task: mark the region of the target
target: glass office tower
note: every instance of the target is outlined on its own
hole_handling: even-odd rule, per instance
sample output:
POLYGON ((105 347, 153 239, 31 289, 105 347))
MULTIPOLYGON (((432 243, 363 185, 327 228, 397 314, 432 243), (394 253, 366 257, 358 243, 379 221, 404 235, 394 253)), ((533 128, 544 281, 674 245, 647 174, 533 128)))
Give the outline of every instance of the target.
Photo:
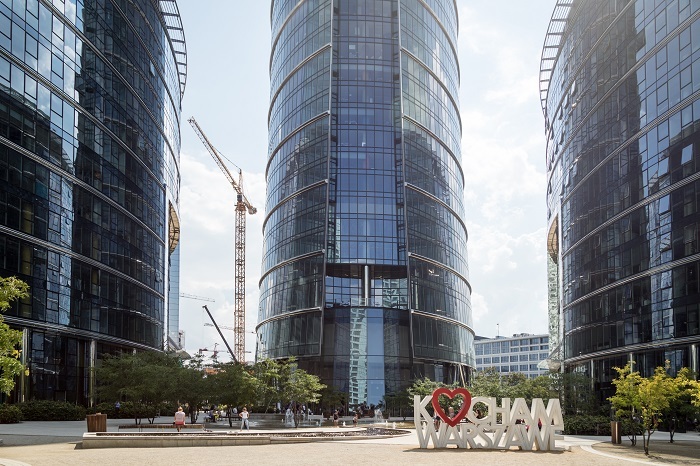
POLYGON ((635 361, 635 368, 646 376, 669 360, 672 373, 685 366, 698 371, 700 336, 698 306, 700 302, 700 60, 700 2, 684 0, 580 0, 557 3, 545 42, 542 64, 542 103, 546 121, 548 182, 547 197, 549 227, 550 305, 553 336, 551 346, 561 342, 561 354, 553 356, 569 371, 580 371, 590 375, 603 399, 611 394, 612 367, 635 361))
POLYGON ((16 275, 31 286, 31 296, 15 304, 4 319, 24 333, 23 358, 31 373, 18 381, 15 399, 54 399, 89 404, 94 401, 92 370, 104 353, 164 348, 168 305, 177 311, 177 297, 167 299, 171 283, 177 284, 178 202, 179 185, 180 111, 186 73, 185 42, 175 0, 0 0, 0 275, 16 275))
POLYGON ((267 208, 256 358, 297 357, 301 367, 321 377, 323 382, 347 394, 349 404, 379 403, 383 396, 406 386, 413 378, 427 376, 444 382, 465 381, 474 365, 473 343, 463 198, 464 177, 460 152, 461 124, 458 108, 457 9, 454 0, 273 0, 271 10, 272 38, 267 208))

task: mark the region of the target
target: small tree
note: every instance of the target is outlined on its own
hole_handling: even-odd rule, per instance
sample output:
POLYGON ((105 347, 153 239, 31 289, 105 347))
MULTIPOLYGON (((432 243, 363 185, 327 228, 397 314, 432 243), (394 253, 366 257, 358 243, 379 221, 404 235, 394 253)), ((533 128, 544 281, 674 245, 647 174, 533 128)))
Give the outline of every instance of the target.
MULTIPOLYGON (((686 389, 682 388, 681 379, 676 380, 668 375, 664 367, 657 367, 651 377, 643 379, 638 372, 632 372, 632 363, 628 363, 624 368, 615 368, 619 375, 613 382, 616 387, 616 394, 609 398, 618 415, 631 416, 633 422, 639 421, 642 429, 644 451, 648 456, 650 436, 656 431, 662 418, 662 414, 669 409, 673 401, 684 394, 686 389)), ((633 440, 633 445, 637 444, 633 440)))
POLYGON ((700 408, 700 382, 696 381, 695 386, 690 389, 691 397, 691 403, 695 406, 699 408, 700 408))
POLYGON ((432 380, 427 377, 424 378, 415 380, 413 384, 408 388, 408 392, 411 397, 418 395, 424 397, 430 395, 437 389, 445 386, 446 385, 432 380))
POLYGON ((668 375, 663 367, 657 367, 652 377, 643 379, 639 386, 644 449, 646 455, 649 455, 649 445, 650 437, 656 430, 662 417, 662 413, 670 407, 670 400, 678 396, 678 389, 673 379, 668 375))
POLYGON ((405 422, 409 408, 413 408, 413 398, 409 393, 407 387, 394 393, 389 393, 384 396, 384 404, 390 411, 390 416, 395 415, 395 411, 398 410, 398 414, 405 422))
POLYGON ((346 394, 342 392, 335 387, 328 384, 324 389, 321 390, 320 407, 320 413, 323 417, 324 411, 332 413, 335 408, 345 403, 346 394))
POLYGON ((205 372, 203 362, 203 356, 200 354, 184 362, 180 360, 176 367, 172 367, 167 371, 172 373, 172 380, 169 385, 170 389, 168 394, 168 398, 180 404, 184 402, 188 408, 187 413, 192 424, 196 423, 200 409, 205 398, 210 391, 213 384, 205 372))
POLYGON ((676 396, 673 396, 669 401, 669 407, 664 414, 665 418, 665 423, 668 428, 670 439, 670 443, 674 443, 674 434, 679 421, 681 422, 695 413, 697 408, 693 406, 692 400, 695 387, 700 386, 699 383, 691 378, 691 372, 689 368, 685 367, 679 371, 677 375, 673 380, 675 387, 676 396))
MULTIPOLYGON (((3 317, 0 314, 0 392, 9 395, 15 385, 15 378, 24 371, 28 373, 20 361, 21 350, 17 347, 21 345, 22 337, 21 331, 11 329, 4 321, 3 317)), ((28 285, 15 277, 4 278, 0 277, 0 312, 4 312, 10 307, 10 303, 16 299, 28 297, 28 285)))
POLYGON ((298 427, 299 421, 299 415, 298 404, 316 403, 320 400, 321 392, 327 386, 319 382, 321 381, 318 377, 298 368, 296 361, 291 358, 288 362, 281 363, 279 373, 279 396, 282 401, 290 403, 294 416, 295 427, 298 427))
POLYGON ((597 395, 593 389, 591 377, 581 372, 570 372, 564 373, 558 372, 548 375, 552 382, 552 390, 558 394, 561 406, 565 414, 590 414, 598 412, 598 406, 597 395))
MULTIPOLYGON (((431 380, 427 377, 415 380, 413 384, 408 388, 408 392, 412 399, 416 395, 423 397, 430 395, 439 388, 455 388, 457 384, 449 385, 431 380)), ((445 396, 439 397, 438 402, 442 408, 446 413, 450 406, 452 407, 458 412, 464 400, 463 400, 461 395, 458 395, 451 399, 450 399, 445 396)))
POLYGON ((256 363, 253 368, 255 377, 259 383, 257 398, 264 407, 266 412, 273 403, 279 400, 279 396, 281 372, 281 362, 271 359, 265 359, 256 363))
POLYGON ((637 372, 632 372, 632 363, 628 363, 624 368, 615 367, 614 370, 618 373, 618 377, 612 381, 616 388, 616 394, 608 399, 612 404, 615 411, 615 416, 620 419, 628 419, 631 423, 632 428, 628 435, 630 439, 632 446, 636 446, 636 426, 638 417, 637 416, 641 408, 639 397, 639 385, 642 379, 641 375, 637 372))
POLYGON ((218 366, 218 372, 208 377, 209 381, 210 397, 220 404, 225 404, 230 427, 233 427, 233 408, 242 405, 253 405, 256 400, 256 394, 260 392, 260 386, 258 380, 249 372, 250 368, 246 365, 234 362, 229 362, 218 366))
POLYGON ((504 396, 509 396, 504 394, 504 389, 500 373, 495 368, 491 367, 475 373, 471 386, 469 389, 473 396, 493 397, 497 399, 499 403, 504 396))
POLYGON ((117 357, 106 355, 96 373, 98 383, 97 392, 102 400, 119 400, 130 401, 141 406, 144 410, 134 409, 134 415, 135 423, 139 424, 140 418, 145 417, 152 423, 159 404, 165 401, 175 401, 174 390, 177 386, 178 372, 181 367, 181 360, 167 354, 149 351, 135 354, 125 353, 117 357))

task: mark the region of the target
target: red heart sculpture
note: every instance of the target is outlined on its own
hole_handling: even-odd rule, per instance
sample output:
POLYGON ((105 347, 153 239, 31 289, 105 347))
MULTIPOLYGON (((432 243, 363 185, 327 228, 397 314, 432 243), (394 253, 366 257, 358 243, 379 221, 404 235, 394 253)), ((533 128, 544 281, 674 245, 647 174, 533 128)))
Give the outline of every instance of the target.
POLYGON ((457 388, 453 390, 443 387, 435 390, 432 395, 432 404, 436 414, 445 422, 452 427, 456 426, 462 419, 466 417, 471 406, 471 393, 465 388, 457 388), (453 399, 458 395, 462 395, 464 400, 461 408, 454 418, 450 418, 443 410, 439 403, 439 396, 445 394, 449 399, 453 399))

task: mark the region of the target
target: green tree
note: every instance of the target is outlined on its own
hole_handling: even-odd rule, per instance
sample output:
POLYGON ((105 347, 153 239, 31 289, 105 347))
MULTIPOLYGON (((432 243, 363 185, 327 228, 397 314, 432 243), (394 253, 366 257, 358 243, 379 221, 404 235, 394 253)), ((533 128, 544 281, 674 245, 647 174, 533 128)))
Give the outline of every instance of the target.
POLYGON ((649 445, 650 437, 657 429, 662 417, 662 413, 669 408, 671 400, 679 395, 679 390, 674 380, 669 376, 663 367, 657 367, 652 377, 643 379, 639 386, 641 410, 641 418, 643 433, 643 440, 645 455, 649 455, 649 445))
POLYGON ((636 445, 638 414, 641 409, 641 403, 639 393, 639 388, 642 378, 639 372, 632 372, 632 363, 628 363, 625 367, 621 368, 617 367, 613 369, 619 374, 612 382, 616 389, 615 395, 607 399, 611 402, 617 418, 622 420, 627 419, 631 425, 631 431, 628 433, 632 446, 636 445))
POLYGON ((556 390, 556 386, 553 379, 548 375, 541 375, 528 380, 525 388, 527 389, 523 396, 530 404, 533 399, 539 398, 543 399, 545 403, 551 398, 558 398, 558 393, 556 390))
POLYGON ((296 362, 292 361, 284 364, 280 384, 280 397, 283 402, 290 402, 293 408, 295 427, 298 427, 299 421, 299 404, 306 405, 310 403, 316 403, 320 400, 321 392, 326 386, 320 382, 318 377, 298 368, 296 362))
POLYGON ((264 359, 256 363, 253 368, 255 378, 259 382, 257 397, 261 405, 265 407, 265 413, 272 406, 274 402, 279 401, 280 380, 282 376, 281 371, 282 363, 276 360, 270 359, 264 359))
POLYGON ((219 404, 225 405, 228 419, 229 419, 229 426, 233 427, 233 408, 239 406, 248 405, 252 406, 257 400, 257 394, 261 388, 259 382, 252 374, 252 369, 248 366, 234 362, 229 362, 217 366, 217 372, 210 376, 209 393, 210 398, 219 404))
POLYGON ((694 387, 691 387, 689 390, 691 394, 691 401, 692 405, 697 407, 700 408, 700 382, 696 381, 694 387))
POLYGON ((342 392, 335 387, 329 385, 324 388, 321 392, 320 405, 320 414, 323 416, 324 411, 328 413, 332 413, 334 409, 341 405, 345 405, 346 393, 342 392))
POLYGON ((139 423, 140 418, 147 417, 152 422, 158 407, 164 401, 176 402, 178 398, 176 393, 178 376, 182 365, 181 360, 168 354, 152 351, 135 353, 124 353, 118 356, 107 355, 103 358, 101 366, 97 368, 96 375, 97 383, 97 393, 101 400, 116 400, 129 401, 141 406, 143 410, 134 410, 135 423, 139 423))
POLYGON ((675 395, 669 399, 669 407, 664 413, 664 422, 669 432, 670 438, 670 443, 674 443, 674 436, 678 423, 684 422, 686 418, 692 417, 697 412, 697 407, 693 406, 693 390, 700 386, 700 384, 691 377, 691 372, 689 368, 685 367, 681 369, 673 380, 675 395))
MULTIPOLYGON (((21 345, 22 337, 21 331, 11 329, 4 321, 3 317, 0 314, 0 392, 9 395, 15 385, 15 378, 24 371, 26 372, 26 368, 20 363, 21 349, 17 349, 21 345)), ((28 297, 28 285, 15 277, 4 278, 0 277, 0 312, 4 312, 10 307, 10 303, 17 299, 28 297)))
POLYGON ((580 372, 563 373, 559 372, 548 375, 552 382, 552 390, 558 394, 561 406, 564 414, 592 414, 598 411, 598 406, 597 397, 592 387, 591 378, 585 374, 580 372))
MULTIPOLYGON (((456 388, 458 384, 454 384, 448 385, 440 382, 436 382, 426 377, 422 379, 418 379, 408 388, 408 392, 412 400, 415 395, 418 395, 422 398, 431 394, 438 388, 456 388)), ((445 396, 441 396, 438 401, 442 409, 447 412, 450 406, 456 410, 454 411, 459 411, 463 402, 462 396, 458 395, 451 399, 445 396)))
POLYGON ((409 393, 407 387, 394 393, 389 393, 384 396, 384 404, 389 411, 391 416, 395 415, 396 411, 398 411, 398 415, 402 417, 405 422, 408 413, 412 414, 413 402, 413 398, 409 393))
POLYGON ((408 392, 411 397, 418 395, 422 397, 427 396, 431 394, 437 389, 442 387, 446 387, 446 385, 442 383, 433 381, 427 377, 415 380, 412 385, 408 388, 408 392))
POLYGON ((165 370, 165 374, 171 374, 172 379, 167 386, 169 388, 167 392, 168 399, 173 401, 180 405, 185 404, 187 408, 185 412, 189 415, 191 424, 197 423, 198 415, 204 401, 211 392, 213 383, 210 377, 206 375, 204 368, 202 355, 200 354, 188 360, 184 361, 177 359, 176 364, 172 366, 167 364, 165 370))
MULTIPOLYGON (((630 416, 634 422, 639 421, 642 430, 644 451, 648 456, 650 436, 656 431, 664 413, 670 409, 672 402, 680 397, 684 396, 687 390, 687 382, 683 377, 676 379, 669 376, 664 367, 657 367, 651 377, 645 379, 637 372, 632 372, 632 363, 628 363, 624 368, 615 368, 619 375, 612 383, 616 386, 616 392, 614 396, 609 398, 618 415, 623 416, 630 416)), ((637 442, 633 441, 633 445, 637 442)))
POLYGON ((516 372, 512 373, 508 373, 501 378, 503 390, 503 396, 511 399, 512 400, 516 398, 526 398, 526 395, 529 390, 529 380, 527 376, 520 372, 516 372))
POLYGON ((473 396, 494 397, 498 399, 499 403, 504 396, 509 396, 504 394, 504 389, 500 373, 495 368, 491 367, 475 373, 472 382, 470 392, 473 396))

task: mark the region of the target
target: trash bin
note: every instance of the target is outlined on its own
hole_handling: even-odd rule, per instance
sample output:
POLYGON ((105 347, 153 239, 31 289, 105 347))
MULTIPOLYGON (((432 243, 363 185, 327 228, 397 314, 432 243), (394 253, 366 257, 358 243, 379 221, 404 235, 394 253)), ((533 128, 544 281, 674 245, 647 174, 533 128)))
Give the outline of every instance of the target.
POLYGON ((86 416, 87 424, 87 432, 107 432, 107 415, 98 413, 96 414, 88 415, 86 416))
POLYGON ((618 421, 611 421, 611 443, 614 444, 621 444, 621 423, 618 421))

